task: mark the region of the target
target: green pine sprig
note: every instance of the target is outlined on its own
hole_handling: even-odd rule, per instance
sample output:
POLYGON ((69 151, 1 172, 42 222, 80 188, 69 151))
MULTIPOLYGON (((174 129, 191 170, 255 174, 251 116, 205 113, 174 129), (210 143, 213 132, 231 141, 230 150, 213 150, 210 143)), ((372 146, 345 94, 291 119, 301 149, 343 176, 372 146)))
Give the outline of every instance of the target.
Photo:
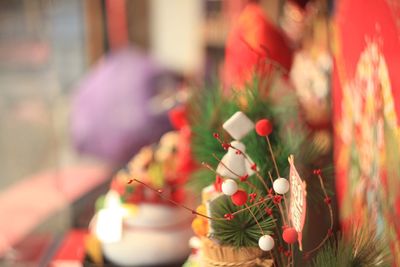
MULTIPOLYGON (((271 141, 277 163, 281 168, 281 173, 286 175, 288 166, 287 159, 290 154, 297 150, 299 144, 294 141, 289 144, 281 141, 289 139, 286 133, 285 123, 296 122, 297 118, 288 119, 295 113, 291 110, 297 107, 292 97, 287 96, 280 98, 280 105, 286 106, 286 110, 274 104, 269 94, 267 95, 260 93, 259 85, 256 79, 242 91, 234 93, 231 97, 226 97, 217 87, 212 90, 205 90, 201 92, 194 97, 189 105, 190 120, 193 134, 192 143, 193 155, 198 162, 206 162, 215 168, 219 162, 210 155, 214 153, 220 160, 226 152, 223 149, 217 140, 213 137, 213 133, 218 133, 225 142, 230 142, 231 138, 222 128, 223 123, 236 112, 240 110, 244 112, 251 120, 256 121, 263 118, 267 118, 271 120, 274 126, 274 131, 269 137, 271 141)), ((246 136, 242 141, 246 146, 246 152, 258 166, 261 174, 267 177, 268 171, 273 171, 273 163, 269 156, 267 144, 265 139, 259 136, 253 131, 246 136)), ((215 178, 214 174, 210 172, 209 174, 202 173, 202 182, 198 183, 195 181, 191 184, 200 185, 209 184, 213 182, 215 178)), ((294 129, 298 138, 302 135, 300 131, 294 129)), ((194 174, 195 180, 199 178, 198 174, 194 174)))
MULTIPOLYGON (((232 220, 215 220, 210 223, 213 230, 211 237, 215 238, 223 244, 238 247, 251 247, 258 246, 258 241, 262 233, 260 229, 260 226, 265 234, 272 234, 274 227, 274 221, 271 216, 266 216, 264 211, 266 207, 271 207, 271 203, 263 203, 258 206, 250 208, 259 223, 259 226, 248 210, 236 214, 232 220)), ((222 218, 226 214, 232 213, 238 210, 238 209, 227 196, 224 195, 219 197, 211 203, 210 211, 211 210, 212 217, 222 218)))
POLYGON ((362 226, 355 229, 350 236, 339 235, 338 240, 332 240, 323 247, 315 257, 309 267, 336 267, 340 266, 347 267, 387 267, 391 266, 390 249, 385 239, 382 235, 377 235, 375 231, 367 226, 362 226))
MULTIPOLYGON (((296 161, 296 167, 304 174, 310 174, 304 178, 307 182, 309 190, 308 198, 315 198, 318 203, 323 203, 323 196, 318 180, 311 176, 314 167, 311 163, 319 157, 320 151, 307 138, 308 132, 300 118, 295 93, 269 84, 269 88, 262 88, 257 78, 247 85, 242 91, 235 92, 228 96, 224 95, 218 86, 198 92, 194 96, 188 106, 189 119, 192 131, 192 148, 194 157, 198 163, 205 162, 216 169, 218 162, 211 154, 215 154, 221 160, 226 152, 218 141, 213 137, 213 133, 218 133, 225 142, 230 142, 231 138, 222 128, 223 123, 237 111, 242 111, 254 122, 267 117, 273 123, 273 131, 269 137, 275 157, 281 176, 288 178, 289 167, 288 156, 294 154, 296 161)), ((240 246, 256 245, 261 233, 257 229, 254 219, 246 212, 247 217, 243 219, 241 214, 233 221, 214 221, 214 236, 223 243, 227 245, 240 246)), ((277 177, 265 138, 258 136, 254 130, 242 140, 246 147, 246 152, 256 164, 269 187, 273 187, 267 173, 272 172, 273 179, 277 177)), ((215 173, 205 169, 201 169, 192 175, 190 183, 195 192, 201 192, 201 189, 215 181, 215 173)), ((230 199, 225 198, 225 202, 219 201, 211 210, 215 209, 220 218, 225 214, 234 212, 238 209, 231 203, 230 199)), ((254 175, 248 180, 255 185, 261 196, 265 194, 265 189, 261 182, 254 175)), ((282 225, 280 216, 276 216, 276 225, 282 225)), ((261 217, 260 222, 269 224, 271 222, 261 217)))

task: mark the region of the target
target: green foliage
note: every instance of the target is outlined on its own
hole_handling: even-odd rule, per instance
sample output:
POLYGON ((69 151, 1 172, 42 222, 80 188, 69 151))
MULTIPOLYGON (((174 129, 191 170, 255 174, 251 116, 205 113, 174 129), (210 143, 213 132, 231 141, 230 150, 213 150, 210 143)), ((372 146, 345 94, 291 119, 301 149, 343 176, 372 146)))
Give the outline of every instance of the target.
MULTIPOLYGON (((246 211, 236 214, 233 219, 229 221, 223 220, 218 220, 212 221, 211 225, 214 231, 211 235, 223 244, 240 247, 258 246, 258 240, 262 233, 261 234, 260 226, 265 234, 271 234, 274 227, 274 223, 272 217, 266 217, 264 210, 267 206, 267 204, 262 204, 259 206, 250 208, 259 223, 259 227, 249 211, 246 211)), ((227 196, 223 195, 214 200, 211 205, 211 213, 213 217, 223 218, 226 213, 231 213, 237 209, 227 196)))
MULTIPOLYGON (((264 118, 271 120, 274 126, 274 132, 269 136, 273 148, 277 163, 280 168, 281 175, 287 174, 287 159, 290 154, 297 151, 305 136, 296 124, 297 119, 294 115, 297 107, 293 95, 288 94, 279 97, 279 104, 275 103, 270 94, 261 94, 259 88, 259 84, 256 79, 242 91, 233 93, 231 97, 224 97, 222 92, 217 88, 203 91, 194 97, 189 106, 190 119, 193 133, 192 146, 194 157, 199 162, 206 162, 215 168, 218 164, 217 160, 212 157, 213 152, 220 160, 226 152, 212 135, 218 132, 225 142, 230 142, 231 138, 222 128, 223 123, 236 112, 241 110, 253 121, 264 118), (293 124, 290 130, 285 126, 293 124)), ((269 154, 267 144, 265 138, 260 137, 253 131, 246 136, 242 141, 246 146, 246 152, 258 166, 261 174, 267 177, 268 171, 273 171, 273 163, 269 154)), ((215 179, 215 175, 211 171, 208 175, 203 173, 202 174, 203 183, 198 183, 198 185, 210 184, 215 179)), ((200 177, 196 174, 194 174, 197 180, 200 177)), ((274 172, 273 177, 278 177, 274 172)))
POLYGON ((332 241, 326 244, 319 252, 316 257, 313 261, 310 267, 337 267, 339 266, 348 267, 352 266, 350 264, 352 256, 352 248, 349 246, 341 239, 338 243, 332 241))
POLYGON ((337 241, 333 240, 325 245, 316 256, 310 265, 312 267, 335 267, 339 266, 348 267, 387 267, 391 266, 391 262, 389 248, 385 240, 382 236, 376 235, 375 231, 369 229, 365 227, 362 227, 354 231, 350 237, 347 237, 340 235, 337 241))
MULTIPOLYGON (((222 128, 223 123, 238 111, 242 111, 254 122, 264 118, 269 119, 273 125, 273 131, 269 137, 281 177, 288 177, 288 155, 293 154, 300 173, 307 174, 311 177, 303 177, 307 182, 307 186, 313 194, 308 194, 309 197, 318 196, 318 202, 322 202, 323 196, 318 179, 311 175, 310 163, 319 157, 320 151, 307 139, 308 133, 301 121, 294 91, 279 87, 275 87, 270 83, 266 87, 255 79, 241 91, 234 92, 229 96, 224 95, 222 91, 217 87, 199 92, 194 96, 188 106, 189 119, 193 133, 192 140, 192 148, 194 157, 199 163, 206 162, 215 169, 219 162, 211 155, 214 154, 220 160, 226 152, 218 141, 213 137, 213 133, 218 133, 225 142, 230 142, 231 138, 222 128)), ((248 212, 244 212, 231 221, 219 221, 213 222, 214 236, 224 244, 239 246, 252 246, 257 244, 260 233, 255 221, 248 212)), ((246 147, 246 152, 257 165, 267 184, 271 187, 271 183, 268 177, 268 171, 272 173, 273 179, 277 177, 268 147, 266 139, 257 135, 254 130, 242 140, 246 147)), ((201 189, 215 181, 215 174, 209 170, 201 169, 193 174, 189 183, 198 193, 201 189)), ((239 209, 224 197, 225 201, 220 200, 213 207, 212 212, 217 212, 220 218, 227 213, 233 213, 239 209)), ((256 186, 259 196, 265 195, 265 189, 261 182, 254 175, 248 180, 256 186)), ((272 227, 271 220, 260 217, 260 222, 266 227, 272 227)), ((276 224, 281 225, 280 216, 277 216, 276 224)), ((241 183, 239 187, 246 188, 245 184, 241 183)), ((261 216, 260 211, 256 209, 258 216, 261 216)))

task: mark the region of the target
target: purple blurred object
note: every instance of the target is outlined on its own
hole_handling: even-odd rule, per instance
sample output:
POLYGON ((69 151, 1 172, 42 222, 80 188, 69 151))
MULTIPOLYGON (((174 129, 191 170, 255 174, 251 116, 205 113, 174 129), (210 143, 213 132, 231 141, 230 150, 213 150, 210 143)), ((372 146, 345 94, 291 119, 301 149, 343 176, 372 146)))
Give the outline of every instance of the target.
POLYGON ((82 81, 75 92, 72 105, 72 118, 71 122, 73 143, 80 153, 93 155, 116 165, 124 164, 144 145, 154 142, 165 132, 171 128, 166 112, 156 114, 150 107, 149 102, 151 98, 158 94, 160 79, 167 77, 169 73, 162 69, 146 56, 132 49, 124 49, 108 55, 95 66, 82 81))

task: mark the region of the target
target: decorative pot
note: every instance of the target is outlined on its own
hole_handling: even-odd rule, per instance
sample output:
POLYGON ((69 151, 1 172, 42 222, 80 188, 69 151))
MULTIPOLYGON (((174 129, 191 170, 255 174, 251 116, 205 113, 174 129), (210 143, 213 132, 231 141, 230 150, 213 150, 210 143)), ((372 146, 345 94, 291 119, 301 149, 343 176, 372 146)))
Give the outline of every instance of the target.
POLYGON ((185 259, 190 253, 188 242, 193 233, 191 229, 191 216, 181 209, 165 205, 145 204, 138 205, 138 212, 134 216, 124 219, 122 236, 119 241, 110 243, 102 243, 102 247, 104 255, 107 259, 116 264, 122 266, 141 266, 154 265, 179 262, 185 259))

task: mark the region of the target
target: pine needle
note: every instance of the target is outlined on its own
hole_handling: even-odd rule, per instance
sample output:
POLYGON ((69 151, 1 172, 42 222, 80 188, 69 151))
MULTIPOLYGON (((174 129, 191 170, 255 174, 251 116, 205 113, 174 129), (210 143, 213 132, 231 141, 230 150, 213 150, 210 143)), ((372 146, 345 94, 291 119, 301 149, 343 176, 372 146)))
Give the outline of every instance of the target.
POLYGON ((386 241, 382 235, 377 235, 374 229, 371 229, 367 226, 363 226, 359 227, 355 227, 349 237, 340 234, 337 241, 333 240, 325 245, 313 260, 310 266, 315 267, 336 267, 340 266, 347 267, 387 267, 391 266, 390 250, 386 241))
MULTIPOLYGON (((211 226, 213 230, 212 236, 218 240, 224 245, 228 245, 238 247, 247 247, 258 246, 258 238, 262 235, 258 226, 248 210, 243 212, 236 214, 232 220, 222 220, 212 221, 211 226)), ((234 206, 227 196, 221 196, 213 201, 211 207, 211 213, 213 217, 223 217, 225 214, 232 213, 238 210, 238 207, 234 206)), ((258 207, 254 207, 250 208, 255 215, 259 223, 265 234, 271 234, 274 227, 274 223, 272 217, 267 217, 261 213, 268 205, 266 204, 262 204, 258 207)))

